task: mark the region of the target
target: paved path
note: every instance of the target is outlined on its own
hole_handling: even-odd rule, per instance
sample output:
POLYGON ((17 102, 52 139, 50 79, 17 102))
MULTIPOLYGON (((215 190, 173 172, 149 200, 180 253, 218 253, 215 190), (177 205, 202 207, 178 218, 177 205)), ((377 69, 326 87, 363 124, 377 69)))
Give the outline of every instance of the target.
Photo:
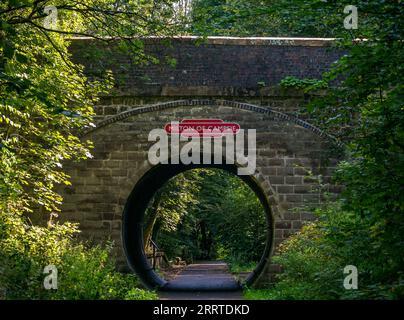
POLYGON ((201 262, 189 265, 172 280, 168 282, 165 288, 167 291, 159 293, 160 299, 165 300, 172 300, 176 299, 181 300, 197 300, 201 299, 214 300, 238 300, 243 299, 241 289, 239 284, 229 272, 227 264, 219 261, 208 261, 206 262, 201 262))

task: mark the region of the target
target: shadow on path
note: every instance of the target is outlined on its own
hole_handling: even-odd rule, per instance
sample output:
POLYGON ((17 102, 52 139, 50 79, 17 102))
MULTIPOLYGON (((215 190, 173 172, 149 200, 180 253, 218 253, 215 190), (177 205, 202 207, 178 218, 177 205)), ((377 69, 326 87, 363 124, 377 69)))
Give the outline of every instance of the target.
POLYGON ((236 280, 229 272, 228 266, 225 262, 217 261, 207 261, 189 265, 176 276, 173 280, 169 281, 159 294, 161 300, 173 300, 177 299, 182 300, 197 300, 201 299, 214 300, 239 300, 243 298, 240 284, 236 280))

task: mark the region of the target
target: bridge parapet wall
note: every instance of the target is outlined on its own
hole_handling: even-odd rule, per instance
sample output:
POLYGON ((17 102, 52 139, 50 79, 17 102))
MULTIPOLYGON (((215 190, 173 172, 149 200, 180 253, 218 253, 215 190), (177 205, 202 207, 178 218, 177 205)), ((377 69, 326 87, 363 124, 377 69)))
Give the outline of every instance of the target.
POLYGON ((88 39, 73 39, 70 49, 75 61, 84 65, 88 74, 94 76, 108 69, 113 71, 116 81, 116 86, 113 94, 123 96, 193 97, 197 96, 233 97, 256 97, 273 96, 281 94, 276 88, 282 79, 288 76, 294 76, 301 79, 306 78, 318 79, 344 52, 334 47, 334 39, 290 38, 249 38, 209 37, 203 41, 193 37, 172 38, 172 39, 150 38, 142 39, 145 53, 149 57, 143 65, 135 64, 139 56, 132 57, 118 49, 118 43, 112 41, 106 44, 99 41, 88 39), (98 52, 99 58, 95 60, 91 51, 98 52))

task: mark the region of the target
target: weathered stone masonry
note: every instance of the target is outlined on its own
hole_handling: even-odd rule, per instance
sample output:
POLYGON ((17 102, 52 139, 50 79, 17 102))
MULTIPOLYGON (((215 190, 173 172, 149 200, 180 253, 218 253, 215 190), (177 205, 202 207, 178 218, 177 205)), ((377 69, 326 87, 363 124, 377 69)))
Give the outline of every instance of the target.
MULTIPOLYGON (((319 204, 320 194, 314 191, 316 182, 307 177, 307 169, 324 176, 324 182, 329 182, 339 154, 331 156, 329 152, 337 144, 332 138, 299 116, 299 109, 307 98, 301 93, 281 89, 277 86, 282 78, 292 75, 302 78, 318 78, 342 53, 330 47, 331 41, 326 39, 210 38, 203 44, 195 46, 193 37, 172 40, 171 46, 164 47, 159 39, 146 39, 146 51, 161 58, 168 56, 176 59, 175 67, 161 64, 140 67, 132 64, 129 58, 123 54, 113 53, 114 58, 103 61, 86 60, 85 50, 92 40, 86 39, 74 40, 71 47, 75 60, 84 64, 90 75, 98 68, 111 68, 119 82, 113 93, 102 98, 96 109, 97 128, 82 137, 94 141, 93 159, 67 166, 72 178, 72 185, 64 190, 64 218, 80 222, 83 237, 97 241, 110 238, 115 241, 120 264, 125 265, 121 236, 121 220, 123 208, 130 193, 138 181, 151 167, 147 160, 147 152, 151 143, 146 140, 150 130, 163 127, 168 122, 181 119, 216 118, 239 123, 243 129, 257 129, 257 169, 255 177, 267 196, 276 222, 274 234, 276 245, 293 233, 300 229, 304 221, 314 219, 302 206, 319 204)), ((338 192, 338 186, 329 185, 330 192, 338 192)))

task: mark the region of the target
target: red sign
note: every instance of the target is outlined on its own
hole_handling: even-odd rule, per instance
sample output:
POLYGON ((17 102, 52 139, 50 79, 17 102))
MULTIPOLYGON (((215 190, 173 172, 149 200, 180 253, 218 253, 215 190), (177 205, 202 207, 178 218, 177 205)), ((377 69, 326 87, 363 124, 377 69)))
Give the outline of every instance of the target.
POLYGON ((240 125, 236 123, 229 122, 225 122, 219 119, 196 119, 192 120, 183 120, 180 122, 171 122, 165 126, 165 131, 169 134, 180 134, 183 136, 206 136, 215 137, 222 136, 228 134, 232 134, 234 135, 238 133, 240 129, 240 125))

